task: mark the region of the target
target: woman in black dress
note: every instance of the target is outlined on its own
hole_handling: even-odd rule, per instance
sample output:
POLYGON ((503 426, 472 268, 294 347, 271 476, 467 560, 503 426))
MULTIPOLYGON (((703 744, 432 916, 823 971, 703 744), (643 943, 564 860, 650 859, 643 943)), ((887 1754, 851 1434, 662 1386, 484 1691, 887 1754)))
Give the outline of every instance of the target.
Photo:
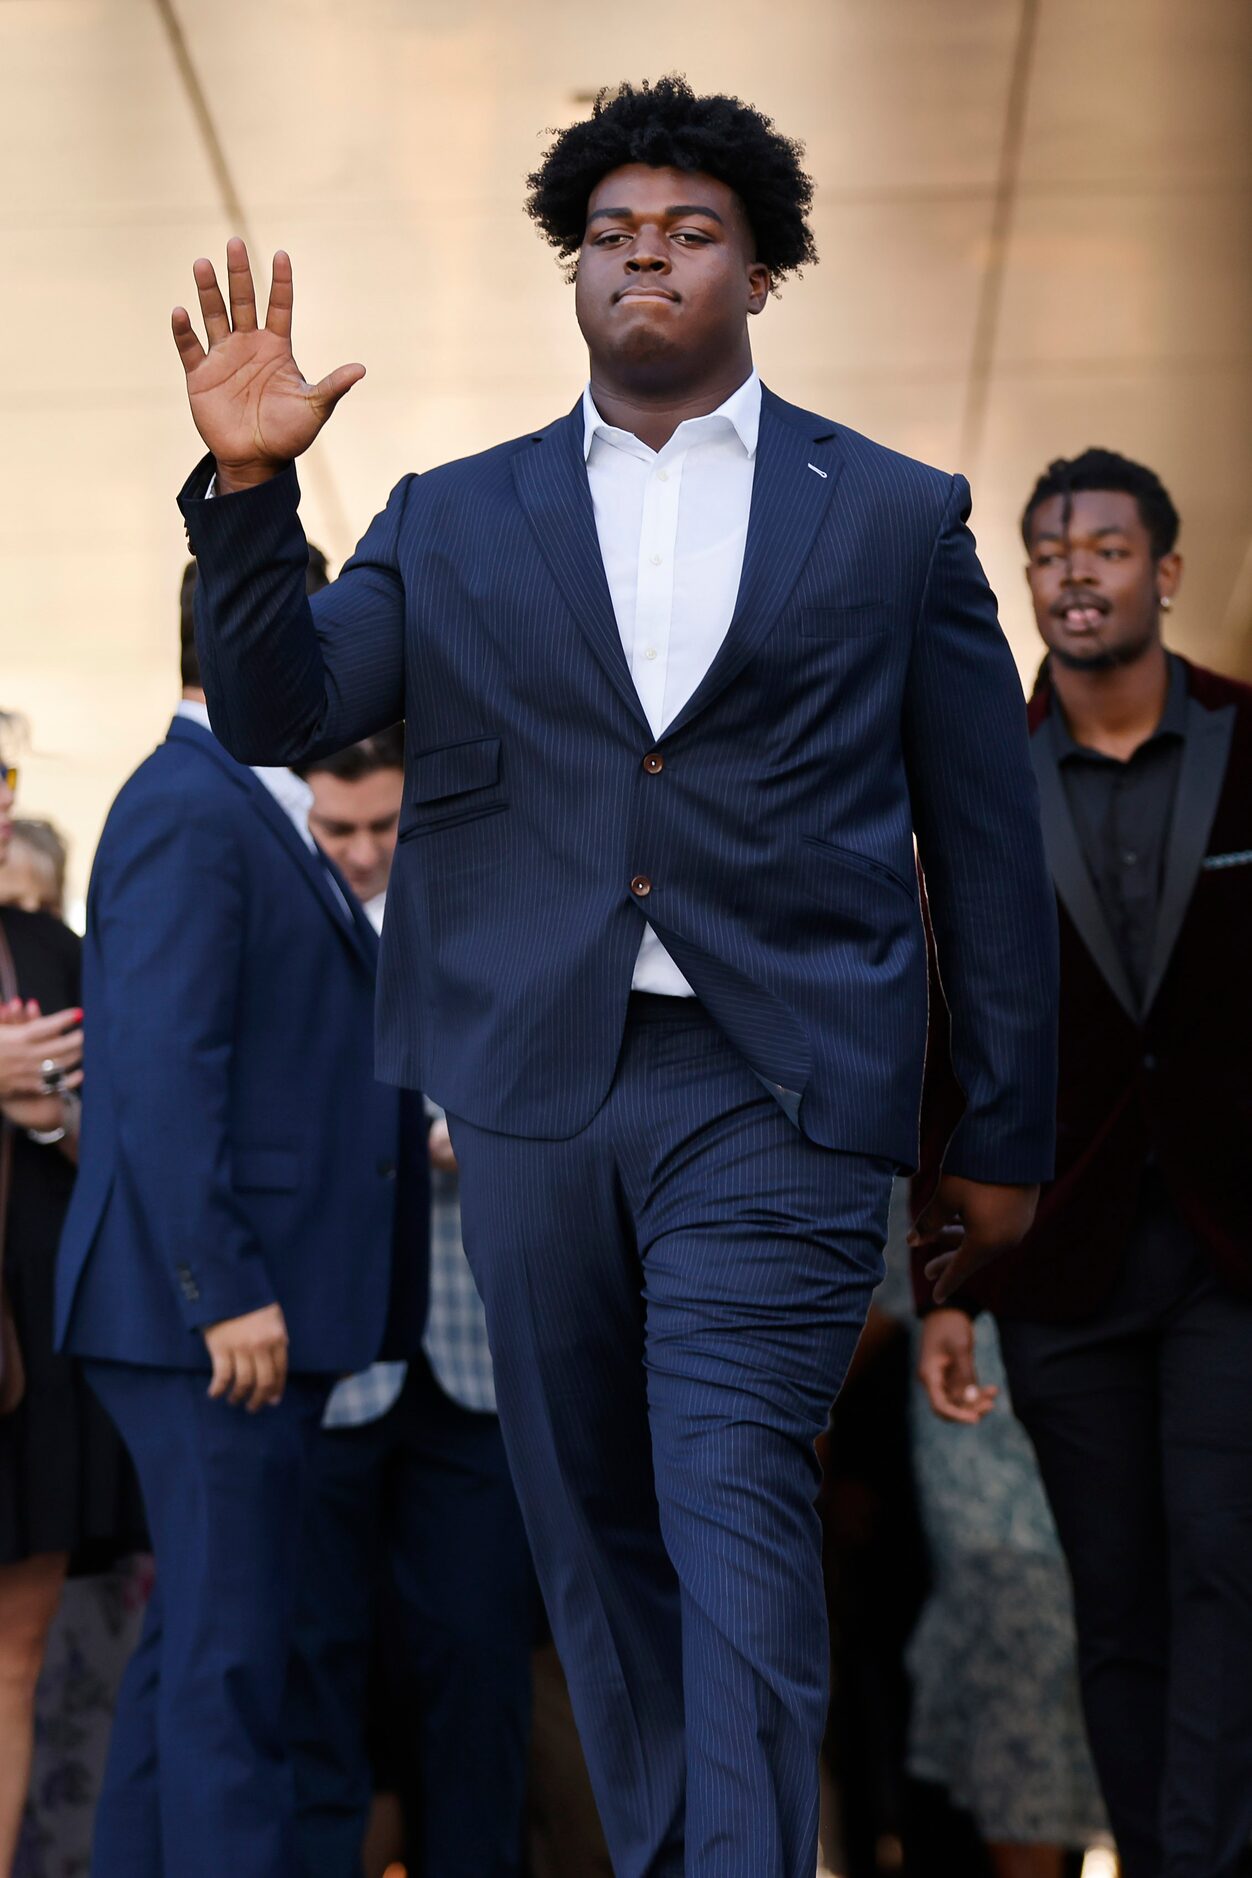
MULTIPOLYGON (((0 927, 16 981, 0 999, 0 1111, 9 1136, 10 1176, 3 1242, 4 1293, 26 1376, 20 1401, 0 1418, 0 1875, 7 1878, 15 1853, 29 1774, 34 1693, 48 1631, 68 1568, 99 1569, 143 1543, 140 1503, 120 1442, 68 1359, 53 1354, 53 1258, 73 1182, 77 1135, 76 1083, 80 1080, 79 940, 51 915, 0 905, 0 927)), ((9 845, 15 776, 0 760, 0 860, 9 845)), ((16 1368, 10 1343, 0 1399, 13 1390, 16 1368)))

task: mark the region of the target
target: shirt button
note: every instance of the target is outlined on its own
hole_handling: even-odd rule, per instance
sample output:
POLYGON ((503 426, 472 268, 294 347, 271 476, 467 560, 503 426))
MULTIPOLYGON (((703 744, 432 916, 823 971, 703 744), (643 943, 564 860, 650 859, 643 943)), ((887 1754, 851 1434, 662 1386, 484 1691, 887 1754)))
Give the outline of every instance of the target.
POLYGON ((647 754, 643 760, 643 767, 647 773, 653 775, 658 774, 664 769, 664 758, 660 753, 655 751, 647 754))
POLYGON ((1121 858, 1124 865, 1129 866, 1134 866, 1139 857, 1136 852, 1127 850, 1123 852, 1121 858))
POLYGON ((658 655, 656 648, 649 647, 644 650, 644 658, 650 661, 656 659, 658 655))
POLYGON ((652 565, 659 566, 662 564, 663 558, 661 554, 657 553, 650 557, 652 565))
POLYGON ((662 468, 657 471, 657 480, 663 483, 668 481, 668 471, 662 468))
POLYGON ((630 884, 632 894, 641 898, 646 897, 652 890, 652 883, 648 877, 641 875, 635 875, 630 884))

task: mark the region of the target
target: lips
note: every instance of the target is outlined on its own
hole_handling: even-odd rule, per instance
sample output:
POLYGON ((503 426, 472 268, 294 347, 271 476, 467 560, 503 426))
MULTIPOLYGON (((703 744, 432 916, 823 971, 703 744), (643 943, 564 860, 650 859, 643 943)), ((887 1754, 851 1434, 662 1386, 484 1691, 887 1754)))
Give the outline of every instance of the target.
POLYGON ((675 303, 679 301, 680 296, 672 291, 657 287, 629 287, 621 290, 614 296, 615 303, 627 298, 652 299, 660 299, 675 303))

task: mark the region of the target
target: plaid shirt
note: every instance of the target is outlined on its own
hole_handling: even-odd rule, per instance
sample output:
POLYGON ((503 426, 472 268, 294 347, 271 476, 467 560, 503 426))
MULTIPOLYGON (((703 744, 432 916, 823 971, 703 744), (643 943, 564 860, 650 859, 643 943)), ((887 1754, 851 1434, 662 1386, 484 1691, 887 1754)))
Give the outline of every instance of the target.
MULTIPOLYGON (((431 1167, 429 1307, 422 1346, 438 1383, 451 1400, 469 1411, 496 1413, 495 1387, 483 1308, 463 1249, 457 1175, 431 1167)), ((322 1424, 327 1428, 358 1426, 380 1418, 389 1411, 401 1393, 407 1372, 406 1363, 379 1363, 337 1385, 327 1405, 322 1424)))

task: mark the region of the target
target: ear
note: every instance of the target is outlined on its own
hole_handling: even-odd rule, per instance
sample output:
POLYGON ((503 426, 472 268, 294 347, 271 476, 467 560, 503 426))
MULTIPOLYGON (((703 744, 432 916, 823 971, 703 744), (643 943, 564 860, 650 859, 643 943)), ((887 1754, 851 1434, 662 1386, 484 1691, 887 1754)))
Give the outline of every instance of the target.
POLYGON ((1183 570, 1183 557, 1176 551, 1164 556, 1157 562, 1155 582, 1158 599, 1173 598, 1180 587, 1183 570))
POLYGON ((762 312, 768 301, 772 286, 772 277, 769 269, 763 263, 755 262, 749 265, 748 274, 749 294, 747 308, 749 314, 755 316, 762 312))

